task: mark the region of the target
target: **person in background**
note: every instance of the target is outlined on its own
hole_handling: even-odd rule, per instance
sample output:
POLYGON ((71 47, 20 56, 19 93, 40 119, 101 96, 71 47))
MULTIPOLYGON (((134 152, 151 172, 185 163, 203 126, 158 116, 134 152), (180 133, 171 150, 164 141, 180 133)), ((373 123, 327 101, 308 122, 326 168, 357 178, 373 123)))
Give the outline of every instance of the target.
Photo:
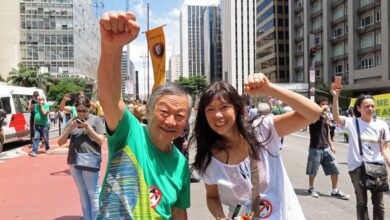
POLYGON ((258 109, 254 106, 256 105, 252 104, 248 114, 248 120, 253 120, 256 115, 258 114, 258 109))
POLYGON ((103 124, 105 123, 104 112, 102 106, 100 104, 99 100, 95 101, 97 102, 91 103, 91 104, 95 111, 97 116, 100 118, 103 124))
POLYGON ((268 116, 259 116, 250 124, 244 118, 244 103, 235 89, 229 84, 223 81, 213 83, 207 87, 200 98, 198 106, 199 107, 191 140, 195 144, 197 149, 194 163, 192 165, 205 183, 207 206, 212 215, 217 219, 227 219, 231 218, 235 207, 239 204, 245 207, 245 213, 250 215, 252 211, 260 210, 260 204, 266 204, 270 209, 259 214, 256 218, 279 219, 305 219, 296 195, 282 163, 280 152, 281 143, 280 136, 284 136, 296 131, 313 122, 321 115, 322 111, 317 105, 301 95, 287 90, 272 83, 262 74, 249 75, 248 81, 244 83, 245 92, 249 95, 268 95, 282 100, 293 107, 295 111, 280 115, 268 116), (222 208, 222 204, 228 206, 229 214, 225 214, 222 208), (252 170, 252 165, 258 167, 252 170), (260 200, 253 200, 254 196, 260 200))
POLYGON ((38 151, 38 146, 41 138, 42 136, 44 141, 46 152, 47 154, 50 150, 49 141, 49 108, 50 110, 49 105, 45 103, 44 97, 40 94, 37 99, 37 103, 34 106, 34 138, 33 142, 32 151, 27 154, 32 157, 37 157, 38 151))
POLYGON ((71 105, 67 106, 66 107, 66 103, 70 101, 71 100, 70 93, 65 93, 65 94, 62 100, 61 101, 59 109, 65 114, 65 118, 66 122, 70 121, 71 118, 73 118, 77 117, 77 113, 75 107, 71 105))
POLYGON ((160 219, 187 220, 187 210, 190 206, 190 173, 186 159, 178 149, 171 142, 183 133, 191 111, 192 101, 191 96, 179 85, 172 83, 166 83, 158 86, 149 99, 146 109, 148 124, 143 126, 127 109, 121 94, 121 57, 123 47, 133 41, 137 36, 140 28, 134 15, 129 12, 112 12, 103 14, 100 20, 101 46, 100 60, 98 70, 98 94, 99 100, 105 112, 109 156, 106 174, 101 193, 98 219, 160 219))
MULTIPOLYGON (((378 119, 374 119, 373 116, 375 113, 375 102, 373 96, 369 95, 360 95, 357 99, 353 108, 353 113, 356 118, 352 117, 339 116, 339 97, 341 89, 335 89, 332 82, 330 91, 333 96, 333 106, 332 110, 335 121, 342 127, 344 127, 348 130, 349 138, 348 158, 347 163, 350 177, 355 190, 357 218, 359 220, 369 220, 367 204, 368 201, 367 190, 360 185, 362 172, 364 172, 364 167, 361 162, 371 162, 385 164, 390 167, 390 153, 388 149, 388 143, 390 140, 390 133, 388 125, 383 121, 378 119), (359 139, 357 129, 357 124, 359 127, 363 156, 360 155, 359 144, 359 139)), ((385 208, 383 197, 384 193, 371 190, 371 201, 373 205, 373 219, 384 220, 385 208)))
POLYGON ((319 196, 318 192, 314 189, 314 181, 318 171, 320 164, 322 166, 326 176, 331 176, 332 190, 330 196, 342 199, 347 200, 349 199, 349 195, 345 195, 342 191, 337 188, 338 180, 338 175, 340 174, 338 164, 336 160, 335 153, 335 149, 330 137, 329 130, 329 123, 330 119, 328 118, 327 113, 329 109, 329 103, 327 98, 323 97, 319 97, 317 100, 317 104, 323 109, 324 114, 319 117, 317 121, 309 125, 310 139, 309 152, 307 162, 306 173, 309 177, 309 187, 308 191, 312 197, 318 198, 319 196))
POLYGON ((34 126, 35 108, 35 104, 37 103, 37 99, 39 95, 39 93, 38 91, 34 91, 32 97, 32 98, 29 102, 28 108, 30 111, 30 139, 31 143, 33 143, 34 137, 34 126))
POLYGON ((80 97, 76 99, 74 104, 77 112, 77 117, 68 122, 62 134, 58 140, 58 145, 62 146, 70 139, 69 149, 68 153, 67 162, 70 171, 79 193, 81 206, 84 220, 95 220, 97 216, 98 210, 99 182, 99 169, 86 168, 74 166, 77 152, 82 153, 91 153, 101 156, 101 147, 103 143, 105 130, 100 118, 94 115, 90 114, 91 103, 89 99, 85 97, 80 97))

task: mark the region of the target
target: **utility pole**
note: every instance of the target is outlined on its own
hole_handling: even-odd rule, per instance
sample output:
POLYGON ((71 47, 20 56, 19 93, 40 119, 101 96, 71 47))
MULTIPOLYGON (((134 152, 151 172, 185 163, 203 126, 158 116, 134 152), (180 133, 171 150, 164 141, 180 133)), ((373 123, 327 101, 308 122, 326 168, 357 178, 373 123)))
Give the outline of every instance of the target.
POLYGON ((316 79, 315 72, 315 54, 317 50, 317 49, 315 46, 315 38, 314 34, 309 34, 308 37, 309 52, 308 61, 308 68, 309 72, 308 79, 308 98, 313 101, 315 100, 315 77, 316 79))
MULTIPOLYGON (((149 48, 147 43, 147 98, 149 98, 149 90, 150 92, 149 87, 149 48)), ((147 3, 147 31, 149 31, 149 0, 147 3)))
MULTIPOLYGON (((127 64, 127 75, 126 80, 129 76, 130 79, 127 80, 130 80, 131 79, 131 84, 132 82, 134 86, 134 80, 132 76, 131 78, 130 70, 130 44, 131 43, 127 44, 127 62, 126 60, 127 64)), ((129 1, 131 0, 125 0, 126 2, 126 12, 130 11, 129 10, 129 1)))

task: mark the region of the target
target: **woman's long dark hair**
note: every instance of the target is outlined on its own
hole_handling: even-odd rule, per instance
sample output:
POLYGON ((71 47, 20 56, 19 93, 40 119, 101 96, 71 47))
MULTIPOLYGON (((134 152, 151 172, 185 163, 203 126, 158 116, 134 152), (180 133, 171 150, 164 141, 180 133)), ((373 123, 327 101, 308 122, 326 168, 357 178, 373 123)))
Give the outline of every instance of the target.
POLYGON ((369 95, 361 94, 363 95, 360 95, 357 99, 353 108, 353 111, 354 115, 356 118, 361 117, 361 113, 357 110, 357 107, 361 107, 362 102, 366 99, 373 99, 371 100, 375 101, 373 96, 369 95))
POLYGON ((234 106, 236 117, 236 125, 239 132, 248 143, 250 147, 249 152, 251 158, 258 160, 259 158, 259 147, 263 147, 256 137, 254 128, 245 120, 244 111, 245 106, 243 100, 233 86, 223 81, 219 81, 208 86, 204 91, 199 101, 197 114, 193 131, 190 141, 197 146, 197 150, 194 163, 192 165, 192 169, 196 169, 198 172, 203 173, 211 161, 212 149, 219 149, 223 150, 225 146, 223 143, 225 142, 224 138, 213 130, 212 130, 207 121, 205 113, 205 109, 213 100, 215 98, 226 101, 234 106))

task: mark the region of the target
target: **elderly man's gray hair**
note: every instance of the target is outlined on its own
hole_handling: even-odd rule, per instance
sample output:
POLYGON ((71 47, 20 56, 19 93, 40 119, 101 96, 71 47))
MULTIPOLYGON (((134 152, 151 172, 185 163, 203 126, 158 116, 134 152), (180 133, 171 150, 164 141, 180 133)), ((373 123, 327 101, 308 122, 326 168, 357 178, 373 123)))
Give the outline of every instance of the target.
POLYGON ((192 108, 193 102, 192 98, 185 89, 181 86, 175 83, 164 83, 157 87, 156 89, 151 95, 148 101, 147 106, 149 112, 152 112, 155 105, 157 101, 161 96, 166 95, 183 95, 187 96, 188 100, 188 117, 190 116, 192 108))

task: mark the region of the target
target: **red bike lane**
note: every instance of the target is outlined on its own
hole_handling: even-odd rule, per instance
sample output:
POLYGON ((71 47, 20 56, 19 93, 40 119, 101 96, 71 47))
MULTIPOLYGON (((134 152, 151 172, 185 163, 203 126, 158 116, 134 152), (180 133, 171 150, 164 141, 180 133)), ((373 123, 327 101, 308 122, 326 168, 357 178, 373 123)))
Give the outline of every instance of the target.
MULTIPOLYGON (((66 161, 67 153, 61 153, 61 148, 57 146, 57 139, 54 139, 49 142, 53 150, 50 154, 45 154, 44 148, 39 148, 39 156, 34 158, 23 154, 17 157, 7 160, 0 164, 0 219, 9 220, 17 219, 28 220, 77 220, 81 219, 82 215, 77 189, 70 174, 68 166, 66 161)), ((100 183, 103 180, 107 161, 107 142, 105 141, 102 148, 103 154, 102 170, 100 176, 100 183)), ((26 153, 31 150, 27 145, 20 149, 26 153)))

